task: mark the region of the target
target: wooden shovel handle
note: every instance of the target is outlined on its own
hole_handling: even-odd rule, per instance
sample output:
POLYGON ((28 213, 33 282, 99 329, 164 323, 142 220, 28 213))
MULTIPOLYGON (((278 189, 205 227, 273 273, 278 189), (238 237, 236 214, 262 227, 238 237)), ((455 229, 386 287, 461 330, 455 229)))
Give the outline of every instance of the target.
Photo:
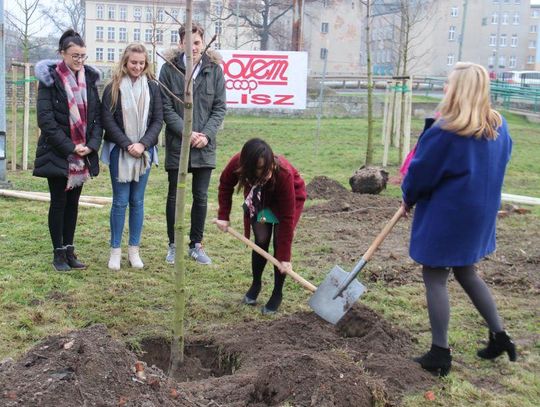
POLYGON ((317 288, 313 284, 306 280, 298 274, 291 270, 283 269, 281 263, 277 259, 248 239, 243 235, 238 232, 230 226, 228 226, 226 231, 236 238, 244 243, 269 261, 274 265, 280 269, 285 271, 288 275, 300 284, 306 289, 311 292, 315 292, 317 288))
POLYGON ((367 263, 370 259, 374 253, 378 248, 383 241, 387 236, 398 221, 404 214, 405 210, 403 206, 400 207, 393 216, 384 227, 382 230, 372 243, 366 252, 364 253, 363 258, 367 263))

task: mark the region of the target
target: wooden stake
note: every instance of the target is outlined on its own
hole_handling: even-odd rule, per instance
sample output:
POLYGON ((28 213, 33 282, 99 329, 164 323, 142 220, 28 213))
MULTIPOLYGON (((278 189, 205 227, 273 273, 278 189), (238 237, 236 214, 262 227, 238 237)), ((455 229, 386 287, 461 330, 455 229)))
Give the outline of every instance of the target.
POLYGON ((11 170, 14 171, 16 170, 17 154, 17 121, 18 117, 17 106, 17 83, 16 85, 17 78, 17 74, 18 68, 14 65, 12 65, 12 81, 13 79, 12 88, 12 122, 11 124, 12 142, 11 170))
MULTIPOLYGON (((46 202, 50 202, 50 196, 35 195, 35 194, 18 191, 0 189, 0 196, 4 196, 8 197, 24 199, 31 200, 46 202)), ((79 202, 79 206, 84 207, 99 208, 103 208, 103 205, 93 203, 85 202, 79 202)))
POLYGON ((28 80, 30 76, 30 68, 31 64, 25 62, 24 67, 25 67, 24 74, 24 103, 23 136, 22 165, 23 170, 28 170, 28 156, 29 132, 30 100, 30 83, 28 80))

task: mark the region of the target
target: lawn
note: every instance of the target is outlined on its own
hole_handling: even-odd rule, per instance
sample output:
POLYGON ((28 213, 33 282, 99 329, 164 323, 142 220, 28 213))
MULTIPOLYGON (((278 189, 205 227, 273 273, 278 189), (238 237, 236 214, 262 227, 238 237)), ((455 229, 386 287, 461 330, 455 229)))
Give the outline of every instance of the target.
MULTIPOLYGON (((167 183, 166 173, 161 166, 152 169, 146 195, 145 227, 141 247, 142 256, 147 266, 144 270, 134 270, 124 267, 118 274, 107 270, 109 229, 109 209, 80 209, 76 243, 80 257, 91 265, 90 270, 65 274, 53 272, 51 264, 52 254, 47 226, 47 203, 0 198, 0 358, 17 357, 38 341, 49 335, 104 322, 114 336, 126 342, 134 342, 153 334, 169 336, 173 302, 172 268, 164 262, 167 245, 165 215, 167 183)), ((318 136, 315 119, 244 117, 231 115, 226 118, 223 131, 219 134, 218 163, 211 180, 208 221, 216 215, 218 171, 249 137, 258 136, 267 140, 278 154, 283 154, 298 168, 307 182, 317 175, 325 175, 348 186, 348 177, 364 162, 367 124, 364 119, 324 119, 318 136)), ((540 371, 538 300, 493 287, 504 317, 513 324, 512 334, 528 340, 517 344, 523 347, 519 364, 510 365, 502 360, 490 365, 468 356, 451 376, 435 387, 436 402, 427 402, 422 394, 412 394, 403 401, 405 406, 444 405, 536 406, 540 400, 540 382, 536 372, 540 371), (481 377, 494 385, 486 386, 481 377)), ((209 270, 189 262, 188 279, 187 332, 204 332, 215 326, 234 323, 240 320, 266 320, 251 309, 238 308, 236 304, 250 280, 248 251, 208 223, 205 236, 205 245, 214 262, 209 270)), ((429 343, 429 330, 421 284, 413 283, 389 287, 378 281, 362 299, 363 303, 383 314, 388 320, 419 337, 419 351, 429 343)), ((540 126, 531 124, 521 117, 507 114, 515 148, 503 192, 540 197, 540 126)), ((467 299, 460 293, 452 297, 453 308, 451 334, 458 352, 467 352, 485 332, 467 299)), ((8 177, 16 190, 48 191, 46 180, 32 177, 30 172, 8 172, 8 177)), ((286 287, 287 300, 283 306, 283 314, 309 310, 303 290, 289 281, 286 287)), ((84 194, 112 196, 107 166, 102 168, 101 174, 84 186, 84 194)), ((325 274, 313 274, 306 259, 294 257, 295 270, 318 283, 325 274)), ((532 214, 513 220, 517 229, 539 224, 540 209, 532 208, 532 214)), ((304 238, 294 247, 295 253, 304 253, 318 244, 323 248, 340 242, 325 242, 304 238)), ((375 127, 375 165, 382 161, 381 125, 379 120, 375 127)), ((232 225, 241 230, 240 198, 235 200, 232 225)), ((389 173, 394 176, 397 171, 397 151, 391 150, 389 173)), ((390 185, 382 195, 400 197, 398 186, 390 185)), ((298 235, 309 236, 310 230, 300 221, 298 235)), ((423 123, 413 119, 413 134, 417 134, 423 123)), ((264 292, 267 296, 272 284, 265 284, 264 292)), ((265 283, 270 281, 270 273, 265 272, 265 283)), ((164 163, 164 153, 160 149, 160 162, 164 163)), ((34 138, 30 144, 33 153, 35 142, 34 138)))

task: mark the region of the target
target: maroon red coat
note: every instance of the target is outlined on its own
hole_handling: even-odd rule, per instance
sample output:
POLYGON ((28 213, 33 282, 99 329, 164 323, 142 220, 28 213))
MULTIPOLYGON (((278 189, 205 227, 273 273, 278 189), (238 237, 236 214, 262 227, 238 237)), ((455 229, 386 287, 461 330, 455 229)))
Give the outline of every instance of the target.
MULTIPOLYGON (((292 242, 295 228, 300 218, 306 198, 306 191, 305 184, 299 173, 283 156, 278 157, 279 169, 277 173, 273 190, 269 191, 266 185, 262 187, 262 198, 263 206, 270 208, 277 218, 279 222, 276 244, 275 257, 280 261, 290 262, 292 242)), ((220 176, 218 198, 219 204, 218 219, 229 221, 234 190, 239 181, 236 171, 239 167, 240 155, 239 153, 232 157, 220 176)), ((244 235, 249 238, 250 234, 250 217, 244 214, 244 235)), ((244 188, 244 199, 249 192, 250 188, 244 188)))

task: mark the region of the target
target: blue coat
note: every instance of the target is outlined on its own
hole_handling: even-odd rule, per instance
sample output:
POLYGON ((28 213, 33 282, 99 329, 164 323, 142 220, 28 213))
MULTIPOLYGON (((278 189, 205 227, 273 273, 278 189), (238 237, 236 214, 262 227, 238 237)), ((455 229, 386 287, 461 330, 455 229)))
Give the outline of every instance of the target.
POLYGON ((464 137, 442 129, 438 123, 428 130, 419 141, 416 152, 402 185, 403 199, 410 208, 416 204, 411 233, 410 256, 420 264, 433 267, 444 267, 472 265, 496 249, 496 217, 500 206, 502 185, 506 166, 511 156, 512 142, 505 119, 498 131, 499 135, 496 140, 488 140, 484 138, 464 137))

